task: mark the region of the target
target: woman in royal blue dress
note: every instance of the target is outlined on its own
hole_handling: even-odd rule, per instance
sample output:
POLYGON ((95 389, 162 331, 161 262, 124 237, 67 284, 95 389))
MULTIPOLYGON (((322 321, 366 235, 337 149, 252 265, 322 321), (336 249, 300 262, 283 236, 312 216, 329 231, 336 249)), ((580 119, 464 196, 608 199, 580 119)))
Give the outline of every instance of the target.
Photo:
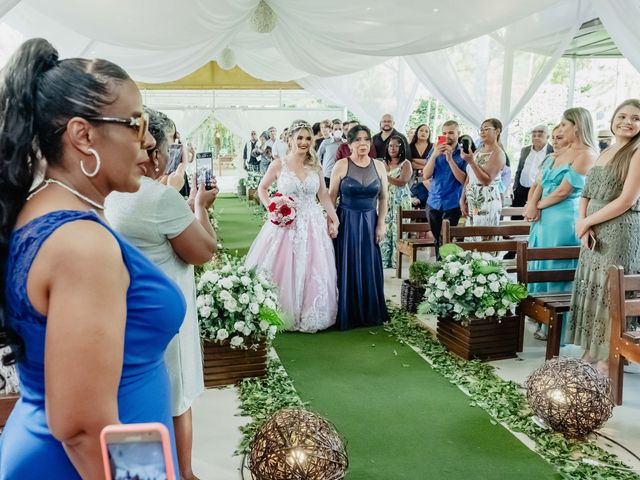
POLYGON ((387 210, 388 183, 385 165, 381 162, 369 157, 371 142, 371 132, 366 126, 358 125, 348 131, 348 140, 352 155, 337 162, 332 173, 329 194, 335 205, 339 199, 337 212, 340 223, 337 237, 334 242, 335 246, 339 297, 337 321, 338 329, 345 330, 356 327, 380 325, 389 319, 384 296, 384 281, 381 254, 379 245, 385 234, 385 218, 387 210))
POLYGON ((109 424, 162 422, 173 435, 168 375, 163 356, 170 339, 176 334, 185 315, 185 301, 177 286, 134 247, 107 226, 103 216, 104 198, 114 190, 130 192, 138 191, 147 149, 153 147, 138 87, 120 67, 104 60, 58 59, 57 51, 43 38, 25 41, 4 68, 0 82, 0 269, 4 274, 0 298, 0 312, 4 313, 2 346, 9 343, 18 356, 17 367, 21 395, 0 438, 0 479, 33 479, 64 480, 105 478, 99 442, 100 431, 109 424), (43 182, 28 193, 45 158, 43 182))

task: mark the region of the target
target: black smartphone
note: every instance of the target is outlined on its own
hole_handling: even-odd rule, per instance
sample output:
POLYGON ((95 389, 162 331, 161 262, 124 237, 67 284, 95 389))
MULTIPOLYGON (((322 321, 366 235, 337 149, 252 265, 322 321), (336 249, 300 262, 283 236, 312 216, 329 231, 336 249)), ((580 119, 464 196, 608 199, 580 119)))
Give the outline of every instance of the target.
POLYGON ((473 152, 475 152, 475 145, 467 138, 463 138, 461 141, 461 145, 463 152, 467 154, 473 152))
POLYGON ((213 156, 212 152, 200 152, 196 154, 196 159, 197 185, 204 184, 207 191, 213 188, 213 156))
POLYGON ((175 143, 169 145, 169 160, 166 167, 165 171, 165 175, 175 172, 178 166, 182 159, 182 153, 183 145, 181 144, 175 143))

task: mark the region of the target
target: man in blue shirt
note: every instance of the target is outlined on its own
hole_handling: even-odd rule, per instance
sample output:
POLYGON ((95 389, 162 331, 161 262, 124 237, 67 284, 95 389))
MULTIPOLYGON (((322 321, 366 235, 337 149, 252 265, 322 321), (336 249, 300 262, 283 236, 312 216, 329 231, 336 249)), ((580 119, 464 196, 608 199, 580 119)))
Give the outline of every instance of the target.
POLYGON ((428 216, 431 230, 436 240, 436 254, 439 259, 439 252, 441 228, 443 219, 448 219, 453 227, 457 225, 461 215, 459 203, 464 183, 466 179, 466 163, 461 157, 458 145, 459 131, 459 126, 457 122, 450 120, 443 124, 442 134, 438 139, 438 144, 434 147, 433 152, 423 170, 423 177, 425 181, 431 178, 431 188, 428 200, 428 216), (441 143, 442 136, 445 141, 441 143))

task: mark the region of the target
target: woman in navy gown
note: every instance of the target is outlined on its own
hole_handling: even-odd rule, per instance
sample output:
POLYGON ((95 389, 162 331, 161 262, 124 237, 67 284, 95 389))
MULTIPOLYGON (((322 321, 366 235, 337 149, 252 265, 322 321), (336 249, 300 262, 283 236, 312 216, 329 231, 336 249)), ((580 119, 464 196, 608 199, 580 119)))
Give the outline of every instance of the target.
POLYGON ((384 164, 369 157, 371 142, 371 132, 366 126, 357 125, 348 132, 349 146, 352 152, 350 156, 337 162, 332 173, 330 188, 330 195, 335 205, 339 201, 337 211, 340 225, 335 244, 339 296, 338 304, 337 327, 342 330, 364 326, 377 326, 388 320, 389 316, 385 303, 383 269, 379 244, 384 237, 388 187, 387 174, 384 164))
POLYGON ((0 289, 0 317, 4 316, 0 347, 9 343, 18 355, 17 367, 21 395, 0 438, 0 480, 24 479, 71 480, 105 478, 98 435, 108 424, 162 422, 173 436, 168 374, 164 361, 165 348, 179 329, 185 314, 185 301, 177 286, 135 247, 108 227, 103 216, 105 196, 115 190, 129 192, 138 191, 147 149, 154 146, 138 87, 120 67, 104 60, 58 59, 57 51, 42 38, 25 41, 4 68, 0 78, 0 270, 5 274, 0 289), (36 177, 40 159, 47 158, 43 181, 29 194, 29 190, 36 177))

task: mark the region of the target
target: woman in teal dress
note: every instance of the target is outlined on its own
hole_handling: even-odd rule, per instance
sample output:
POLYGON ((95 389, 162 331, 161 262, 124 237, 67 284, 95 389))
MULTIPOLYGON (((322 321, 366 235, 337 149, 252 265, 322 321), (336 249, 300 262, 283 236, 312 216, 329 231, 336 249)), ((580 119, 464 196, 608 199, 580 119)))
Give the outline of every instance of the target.
POLYGON ((405 210, 411 209, 411 192, 409 187, 409 183, 411 179, 412 169, 411 162, 407 159, 402 138, 398 136, 395 136, 390 139, 384 159, 387 172, 387 177, 389 184, 388 209, 385 217, 386 231, 383 240, 380 245, 383 265, 384 268, 395 268, 396 264, 397 240, 397 226, 398 206, 405 210))
MULTIPOLYGON (((539 174, 540 180, 531 194, 523 215, 532 222, 528 246, 536 248, 550 248, 564 246, 579 246, 580 241, 575 232, 575 223, 578 217, 579 200, 584 186, 586 175, 595 162, 596 152, 591 117, 588 111, 582 108, 572 108, 564 112, 563 118, 555 134, 568 145, 554 154, 549 155, 542 163, 539 174)), ((530 261, 529 270, 555 270, 576 268, 577 260, 530 261)), ((571 292, 573 282, 560 283, 559 282, 529 284, 529 292, 571 292)), ((542 340, 546 339, 546 333, 540 323, 534 336, 542 340)))

